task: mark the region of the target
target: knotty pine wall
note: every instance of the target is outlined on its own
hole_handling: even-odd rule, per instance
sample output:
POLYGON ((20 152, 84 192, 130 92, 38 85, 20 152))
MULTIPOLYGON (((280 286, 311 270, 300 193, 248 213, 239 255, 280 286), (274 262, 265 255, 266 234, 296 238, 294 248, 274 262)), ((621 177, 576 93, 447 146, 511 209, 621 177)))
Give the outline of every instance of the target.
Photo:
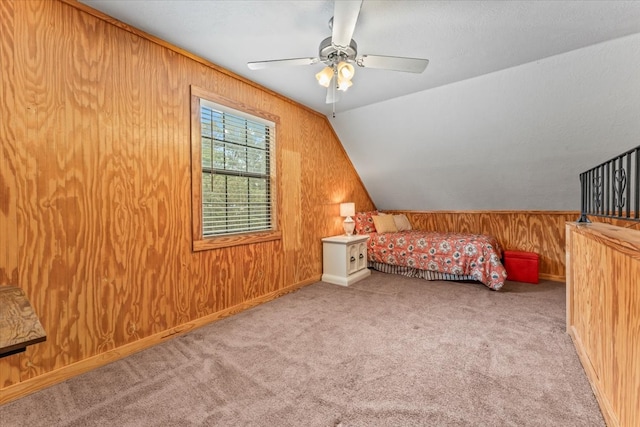
POLYGON ((16 284, 25 290, 47 333, 47 342, 29 347, 25 353, 0 359, 0 403, 141 348, 183 330, 318 280, 322 273, 321 238, 342 232, 338 202, 353 201, 358 209, 369 210, 374 205, 325 117, 189 54, 120 24, 87 13, 88 7, 54 0, 1 0, 0 5, 0 141, 0 284, 16 284), (191 239, 190 84, 280 116, 277 132, 278 200, 282 240, 193 253, 191 239))
POLYGON ((496 237, 504 250, 516 250, 534 252, 539 254, 539 274, 541 278, 560 281, 565 281, 565 226, 566 222, 576 221, 579 216, 579 211, 398 211, 392 212, 406 214, 414 228, 447 232, 464 232, 484 234, 490 234, 496 237))

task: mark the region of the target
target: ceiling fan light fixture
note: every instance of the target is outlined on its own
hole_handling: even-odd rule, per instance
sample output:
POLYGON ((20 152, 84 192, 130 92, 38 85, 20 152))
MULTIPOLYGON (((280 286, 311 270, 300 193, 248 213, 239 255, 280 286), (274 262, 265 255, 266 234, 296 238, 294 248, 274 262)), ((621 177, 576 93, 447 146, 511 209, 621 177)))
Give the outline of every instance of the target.
POLYGON ((339 78, 338 83, 338 90, 345 91, 350 87, 351 87, 353 83, 351 80, 339 78))
POLYGON ((334 73, 332 68, 330 67, 325 67, 323 70, 316 74, 316 78, 319 84, 324 87, 328 88, 331 83, 332 78, 334 73))
POLYGON ((355 73, 355 71, 354 67, 350 63, 342 61, 338 64, 337 69, 338 67, 338 73, 339 77, 343 79, 350 80, 352 79, 355 73))

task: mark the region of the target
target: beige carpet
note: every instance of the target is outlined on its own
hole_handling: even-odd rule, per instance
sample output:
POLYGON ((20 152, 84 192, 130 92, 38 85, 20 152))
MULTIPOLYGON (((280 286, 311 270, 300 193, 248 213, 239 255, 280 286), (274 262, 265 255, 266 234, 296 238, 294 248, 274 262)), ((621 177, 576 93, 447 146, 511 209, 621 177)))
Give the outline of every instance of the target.
POLYGON ((22 426, 388 426, 604 426, 604 422, 570 339, 564 332, 565 310, 564 284, 549 282, 533 285, 509 282, 497 293, 477 283, 431 282, 374 272, 371 277, 348 288, 319 282, 276 300, 215 323, 109 365, 0 407, 0 426, 22 426))

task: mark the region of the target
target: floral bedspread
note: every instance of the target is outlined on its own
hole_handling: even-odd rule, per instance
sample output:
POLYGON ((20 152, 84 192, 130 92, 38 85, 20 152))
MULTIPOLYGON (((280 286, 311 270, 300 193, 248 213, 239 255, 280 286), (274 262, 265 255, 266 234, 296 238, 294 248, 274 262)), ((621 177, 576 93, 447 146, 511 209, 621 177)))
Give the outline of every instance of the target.
POLYGON ((377 262, 445 273, 460 275, 468 275, 481 282, 491 289, 498 290, 502 287, 507 275, 506 271, 500 260, 501 256, 501 251, 497 241, 494 236, 456 233, 433 232, 418 230, 393 233, 369 233, 370 238, 368 244, 368 260, 377 262))

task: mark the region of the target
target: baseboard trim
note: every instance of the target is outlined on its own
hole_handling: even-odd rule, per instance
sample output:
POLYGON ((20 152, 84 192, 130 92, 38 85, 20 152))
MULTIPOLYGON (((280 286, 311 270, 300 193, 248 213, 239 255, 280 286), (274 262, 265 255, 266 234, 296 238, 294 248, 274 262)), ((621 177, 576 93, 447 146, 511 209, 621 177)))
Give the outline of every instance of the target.
POLYGON ((543 273, 539 273, 539 277, 540 279, 553 281, 560 282, 566 282, 566 276, 555 275, 543 273))
POLYGON ((294 284, 254 299, 203 317, 194 320, 139 340, 60 368, 12 385, 0 390, 0 405, 20 398, 32 393, 51 386, 76 376, 118 360, 198 328, 238 313, 261 304, 267 302, 321 280, 321 274, 294 284))
POLYGON ((609 401, 606 397, 604 391, 600 389, 600 383, 597 375, 586 352, 581 339, 575 327, 574 326, 570 326, 567 331, 572 340, 580 361, 586 374, 599 406, 604 419, 607 426, 612 427, 618 427, 621 426, 609 401))

